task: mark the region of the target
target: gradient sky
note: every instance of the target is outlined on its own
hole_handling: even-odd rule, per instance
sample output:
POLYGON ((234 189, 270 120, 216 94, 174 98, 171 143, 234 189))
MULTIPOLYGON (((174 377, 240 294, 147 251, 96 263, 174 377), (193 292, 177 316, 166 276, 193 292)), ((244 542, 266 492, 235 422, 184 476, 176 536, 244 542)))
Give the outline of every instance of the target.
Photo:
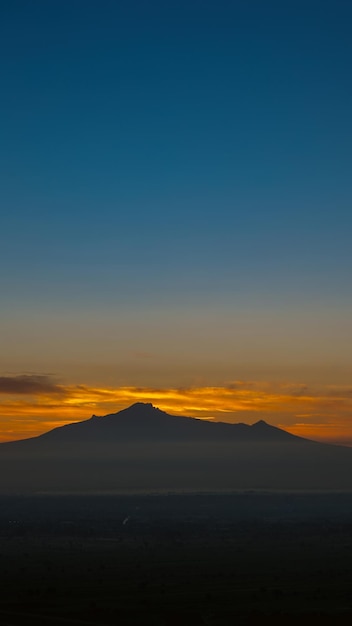
POLYGON ((39 433, 55 425, 117 410, 143 398, 170 412, 250 423, 262 418, 299 434, 352 443, 352 249, 351 124, 352 4, 347 0, 136 1, 132 0, 13 0, 0 6, 1 91, 0 108, 1 211, 0 227, 0 441, 39 433))

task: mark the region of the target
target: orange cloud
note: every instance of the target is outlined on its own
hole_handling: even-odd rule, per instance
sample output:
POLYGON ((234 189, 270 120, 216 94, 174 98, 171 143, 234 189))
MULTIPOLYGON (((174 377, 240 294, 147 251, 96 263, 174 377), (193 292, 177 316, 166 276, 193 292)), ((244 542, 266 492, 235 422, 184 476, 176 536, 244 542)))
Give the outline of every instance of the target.
POLYGON ((93 413, 102 415, 120 410, 137 401, 150 402, 170 413, 219 421, 252 423, 260 418, 300 435, 315 439, 349 442, 352 438, 352 387, 327 386, 320 388, 309 388, 303 384, 259 382, 253 381, 234 381, 221 386, 199 386, 183 388, 133 387, 102 388, 83 385, 60 385, 47 376, 27 376, 0 377, 0 416, 1 424, 0 441, 18 439, 39 434, 59 425, 89 418, 93 413))

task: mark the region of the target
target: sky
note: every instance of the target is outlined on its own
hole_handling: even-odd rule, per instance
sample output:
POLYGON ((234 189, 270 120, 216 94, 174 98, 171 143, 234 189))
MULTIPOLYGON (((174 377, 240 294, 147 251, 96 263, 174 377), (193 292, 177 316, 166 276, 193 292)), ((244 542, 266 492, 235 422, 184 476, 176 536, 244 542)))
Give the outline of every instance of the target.
POLYGON ((172 413, 225 421, 252 423, 262 419, 305 437, 352 444, 352 303, 351 283, 352 253, 351 120, 352 4, 347 0, 202 0, 69 0, 13 0, 0 6, 1 99, 0 111, 0 441, 33 436, 58 425, 119 410, 136 401, 146 401, 172 413))

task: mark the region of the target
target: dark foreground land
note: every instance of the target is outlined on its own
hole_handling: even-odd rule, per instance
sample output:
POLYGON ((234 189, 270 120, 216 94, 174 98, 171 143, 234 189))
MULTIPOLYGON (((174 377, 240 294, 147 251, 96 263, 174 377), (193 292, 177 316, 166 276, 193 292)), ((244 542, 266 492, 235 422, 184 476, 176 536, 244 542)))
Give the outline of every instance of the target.
POLYGON ((0 625, 68 626, 92 624, 99 625, 191 626, 196 625, 222 626, 236 624, 352 624, 352 494, 284 494, 247 492, 228 495, 90 496, 0 497, 0 625))

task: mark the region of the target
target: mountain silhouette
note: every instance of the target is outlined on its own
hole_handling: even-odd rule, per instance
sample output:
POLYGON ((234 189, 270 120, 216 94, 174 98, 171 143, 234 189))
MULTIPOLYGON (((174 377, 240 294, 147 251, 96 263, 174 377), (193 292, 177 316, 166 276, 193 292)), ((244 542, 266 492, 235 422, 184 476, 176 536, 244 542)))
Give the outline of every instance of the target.
POLYGON ((75 493, 79 492, 180 491, 215 491, 241 489, 305 489, 352 490, 352 450, 341 446, 321 444, 295 436, 261 420, 250 426, 242 423, 231 424, 170 415, 149 404, 137 403, 124 410, 101 417, 93 416, 88 420, 59 427, 34 438, 0 444, 0 493, 64 492, 75 493))
POLYGON ((219 422, 207 421, 200 419, 170 415, 148 403, 139 402, 121 411, 101 417, 93 416, 88 420, 56 428, 35 439, 39 441, 62 443, 79 442, 86 443, 134 441, 144 442, 161 441, 169 442, 184 441, 220 441, 301 441, 301 439, 278 428, 272 426, 261 420, 251 426, 242 423, 234 424, 219 422))

